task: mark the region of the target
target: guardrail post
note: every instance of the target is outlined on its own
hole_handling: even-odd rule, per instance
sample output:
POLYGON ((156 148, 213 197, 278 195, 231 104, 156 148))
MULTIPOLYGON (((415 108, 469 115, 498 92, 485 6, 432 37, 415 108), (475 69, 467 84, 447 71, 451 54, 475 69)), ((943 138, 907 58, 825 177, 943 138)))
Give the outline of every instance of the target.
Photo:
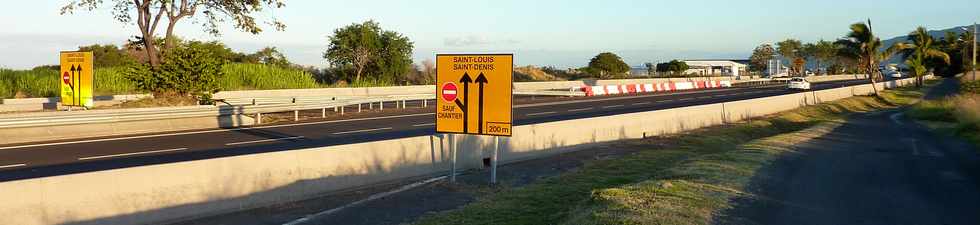
POLYGON ((362 104, 360 103, 356 104, 358 105, 357 109, 358 109, 357 113, 358 111, 360 113, 362 109, 362 104))
POLYGON ((296 110, 294 112, 294 121, 299 121, 299 114, 298 112, 300 111, 296 110))
POLYGON ((321 116, 322 118, 326 118, 326 108, 323 108, 321 112, 321 116))
POLYGON ((338 112, 338 107, 335 106, 334 109, 335 112, 338 112))
POLYGON ((402 109, 408 108, 407 107, 407 100, 402 100, 402 109))
POLYGON ((382 100, 380 101, 379 102, 379 110, 383 111, 384 107, 383 103, 385 102, 382 100))
POLYGON ((344 115, 344 110, 345 106, 340 106, 339 111, 340 111, 340 115, 344 115))
POLYGON ((369 102, 369 109, 373 109, 373 102, 369 102))
POLYGON ((256 113, 256 124, 261 124, 262 122, 262 114, 260 113, 256 113))
POLYGON ((423 99, 422 106, 422 108, 427 108, 427 99, 423 99))

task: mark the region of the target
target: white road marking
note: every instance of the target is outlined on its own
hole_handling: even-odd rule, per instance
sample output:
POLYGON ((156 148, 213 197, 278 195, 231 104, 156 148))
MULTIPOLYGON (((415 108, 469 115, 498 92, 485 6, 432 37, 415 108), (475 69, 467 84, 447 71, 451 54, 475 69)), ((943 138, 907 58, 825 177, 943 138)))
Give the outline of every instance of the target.
POLYGON ((268 139, 251 141, 237 142, 231 143, 227 143, 224 145, 229 146, 240 145, 257 143, 270 142, 299 139, 306 138, 303 136, 295 136, 291 137, 277 138, 272 139, 268 139))
POLYGON ((669 99, 667 100, 657 101, 660 102, 671 102, 675 100, 669 99))
POLYGON ((412 126, 414 127, 418 127, 433 126, 436 124, 434 123, 427 123, 423 124, 418 124, 412 126))
POLYGON ((543 112, 535 113, 525 114, 528 116, 536 116, 545 115, 554 114, 557 112, 550 111, 548 112, 543 112))
POLYGON ((13 164, 11 165, 6 165, 0 166, 0 169, 5 169, 9 168, 22 167, 27 165, 25 164, 13 164))
POLYGON ((635 103, 631 105, 647 105, 653 103, 651 102, 642 102, 640 103, 635 103))
POLYGON ((693 100, 696 98, 684 98, 679 100, 681 100, 682 101, 686 101, 693 100))
POLYGON ((902 112, 893 114, 890 116, 889 117, 892 121, 899 125, 904 125, 905 123, 901 121, 900 122, 900 117, 905 113, 900 113, 902 112))
POLYGON ((594 109, 591 107, 586 108, 573 109, 567 110, 570 112, 574 112, 585 111, 594 109))
POLYGON ((610 108, 616 108, 625 106, 623 105, 613 105, 611 106, 606 106, 602 107, 607 109, 610 108))
POLYGON ((699 97, 699 99, 708 99, 713 97, 710 96, 702 96, 704 97, 699 97))
POLYGON ((394 129, 391 127, 386 127, 384 128, 368 129, 349 131, 332 133, 332 135, 337 135, 350 134, 357 133, 370 132, 377 131, 394 129))
POLYGON ((187 150, 187 148, 176 148, 174 149, 159 150, 129 153, 120 154, 106 155, 98 156, 86 157, 78 158, 79 161, 92 160, 97 159, 110 158, 127 156, 138 155, 149 154, 158 153, 171 152, 187 150))
POLYGON ((302 218, 294 220, 282 225, 297 225, 319 217, 327 216, 351 207, 359 205, 375 200, 383 198, 418 187, 424 185, 438 181, 443 180, 447 178, 447 175, 438 177, 411 184, 390 191, 374 194, 365 199, 360 200, 343 206, 314 214, 308 215, 302 218))
POLYGON ((342 120, 325 121, 305 123, 288 124, 264 126, 251 127, 227 129, 211 130, 174 133, 147 135, 100 139, 96 139, 75 141, 52 143, 37 144, 14 146, 0 147, 1 150, 36 147, 76 144, 124 140, 138 139, 160 137, 211 133, 237 131, 272 128, 312 125, 326 124, 347 122, 351 122, 371 120, 384 119, 399 118, 436 115, 434 113, 423 113, 419 114, 414 114, 390 116, 367 118, 362 118, 342 120))
POLYGON ((911 145, 912 147, 912 152, 914 156, 916 156, 920 155, 920 153, 916 143, 917 141, 917 140, 910 138, 902 138, 901 141, 905 143, 907 145, 911 145))

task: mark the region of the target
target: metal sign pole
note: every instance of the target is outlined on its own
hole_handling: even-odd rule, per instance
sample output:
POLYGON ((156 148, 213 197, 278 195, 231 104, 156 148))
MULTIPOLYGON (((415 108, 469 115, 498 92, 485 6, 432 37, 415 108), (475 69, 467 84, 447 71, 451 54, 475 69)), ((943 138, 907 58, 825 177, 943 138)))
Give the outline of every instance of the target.
POLYGON ((499 147, 499 141, 500 137, 499 136, 495 136, 494 141, 494 149, 492 154, 491 169, 491 178, 490 182, 492 186, 497 184, 497 167, 498 163, 499 147))
POLYGON ((456 182, 456 173, 457 151, 457 147, 455 141, 455 134, 448 134, 450 145, 451 163, 450 180, 451 184, 456 182))

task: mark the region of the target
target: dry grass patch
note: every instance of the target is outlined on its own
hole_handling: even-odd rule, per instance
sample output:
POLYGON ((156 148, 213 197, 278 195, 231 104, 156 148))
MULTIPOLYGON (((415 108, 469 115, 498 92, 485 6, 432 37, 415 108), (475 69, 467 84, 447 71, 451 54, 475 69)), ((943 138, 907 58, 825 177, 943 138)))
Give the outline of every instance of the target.
POLYGON ((701 129, 674 136, 625 141, 619 147, 638 148, 644 150, 619 158, 589 162, 581 169, 555 177, 545 178, 525 187, 500 189, 480 196, 478 201, 457 209, 425 216, 415 223, 423 225, 446 224, 526 224, 530 225, 547 224, 585 225, 592 224, 708 224, 716 213, 730 207, 729 199, 745 194, 743 188, 757 171, 780 155, 792 151, 791 146, 829 132, 849 113, 862 112, 892 108, 913 102, 923 93, 917 89, 902 89, 882 92, 882 97, 856 97, 819 105, 806 107, 746 122, 701 129))

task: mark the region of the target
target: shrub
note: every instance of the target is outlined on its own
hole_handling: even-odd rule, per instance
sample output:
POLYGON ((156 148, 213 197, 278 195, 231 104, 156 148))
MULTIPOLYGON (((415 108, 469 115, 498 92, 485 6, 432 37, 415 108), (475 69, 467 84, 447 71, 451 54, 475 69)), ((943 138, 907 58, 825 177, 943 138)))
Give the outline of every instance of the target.
POLYGON ((185 46, 180 46, 167 50, 163 56, 164 62, 156 68, 152 68, 144 64, 132 65, 126 72, 126 77, 139 89, 157 94, 187 96, 185 95, 206 96, 218 91, 218 81, 224 74, 222 68, 227 61, 215 56, 206 46, 192 43, 185 46))

